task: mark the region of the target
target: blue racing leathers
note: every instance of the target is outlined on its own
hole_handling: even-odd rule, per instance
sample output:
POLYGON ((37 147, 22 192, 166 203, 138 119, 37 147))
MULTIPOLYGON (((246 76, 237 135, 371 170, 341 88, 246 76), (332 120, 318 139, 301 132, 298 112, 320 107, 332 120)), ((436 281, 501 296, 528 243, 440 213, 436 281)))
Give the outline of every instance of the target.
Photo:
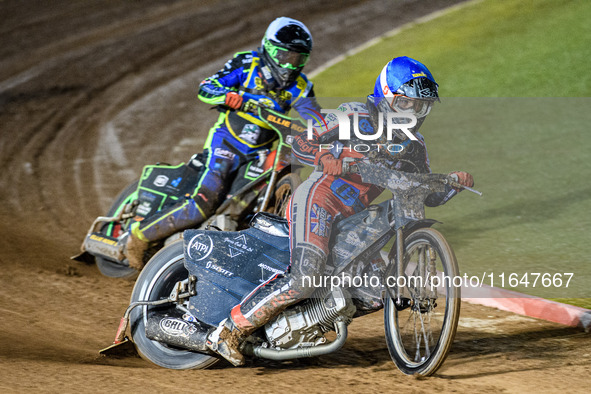
POLYGON ((210 130, 204 148, 206 159, 204 172, 190 197, 135 225, 132 230, 134 235, 147 242, 162 239, 184 229, 198 226, 214 212, 224 199, 229 189, 231 181, 240 167, 258 150, 270 148, 277 135, 258 115, 257 106, 264 106, 285 114, 293 107, 305 119, 310 118, 313 113, 320 110, 314 98, 313 85, 304 74, 300 74, 295 81, 284 89, 277 89, 268 68, 264 64, 256 51, 238 53, 224 65, 220 71, 200 83, 198 97, 206 103, 215 105, 220 112, 218 120, 210 130), (228 93, 242 95, 243 105, 239 110, 232 110, 224 105, 228 93))

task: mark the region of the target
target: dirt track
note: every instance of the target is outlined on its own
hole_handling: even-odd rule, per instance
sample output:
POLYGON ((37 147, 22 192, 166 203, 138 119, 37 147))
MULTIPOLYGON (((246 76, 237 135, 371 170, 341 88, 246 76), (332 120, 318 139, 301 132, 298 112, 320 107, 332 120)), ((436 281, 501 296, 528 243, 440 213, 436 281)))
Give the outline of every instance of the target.
POLYGON ((0 1, 0 218, 0 317, 0 391, 87 392, 116 391, 171 392, 180 390, 237 391, 384 391, 529 392, 586 391, 591 370, 591 348, 588 334, 568 328, 464 303, 458 335, 452 353, 437 376, 422 381, 400 374, 390 360, 385 346, 381 313, 353 322, 346 348, 335 354, 308 361, 277 363, 258 361, 242 369, 224 367, 202 371, 170 371, 155 367, 138 358, 110 359, 98 357, 97 350, 109 344, 131 292, 132 283, 100 276, 96 268, 69 261, 94 217, 105 212, 113 196, 148 163, 184 161, 201 148, 206 132, 217 114, 196 99, 196 83, 219 68, 235 51, 256 48, 267 24, 277 16, 288 15, 306 22, 315 36, 315 49, 308 70, 375 36, 454 1, 351 1, 335 3, 301 0, 297 2, 261 1, 245 3, 238 1, 81 1, 0 1))

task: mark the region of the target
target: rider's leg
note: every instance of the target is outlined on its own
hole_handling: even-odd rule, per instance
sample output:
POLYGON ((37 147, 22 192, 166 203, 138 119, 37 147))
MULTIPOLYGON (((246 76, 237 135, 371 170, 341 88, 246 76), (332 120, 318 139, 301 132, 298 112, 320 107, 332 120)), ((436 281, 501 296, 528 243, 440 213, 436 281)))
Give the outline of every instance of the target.
POLYGON ((315 289, 305 283, 302 279, 306 276, 311 278, 315 276, 318 268, 323 269, 326 258, 315 246, 309 244, 309 247, 299 247, 293 251, 292 264, 292 270, 289 274, 280 276, 263 284, 256 289, 243 302, 232 309, 230 317, 221 322, 219 326, 208 335, 207 346, 221 355, 235 366, 244 365, 244 358, 239 349, 240 344, 249 335, 283 310, 294 303, 311 296, 315 289), (299 267, 298 271, 305 276, 293 275, 295 266, 299 267))
POLYGON ((206 145, 207 157, 206 168, 197 185, 191 197, 183 200, 147 219, 133 224, 127 246, 126 255, 130 266, 139 270, 144 266, 144 255, 150 242, 160 240, 184 229, 197 227, 205 220, 210 217, 222 201, 227 191, 231 174, 236 171, 239 166, 239 157, 229 151, 224 143, 225 131, 214 132, 206 145))
POLYGON ((291 225, 292 243, 291 263, 289 272, 285 275, 278 276, 259 286, 231 311, 230 317, 222 322, 218 328, 208 336, 208 346, 235 365, 242 365, 245 361, 239 350, 240 343, 255 330, 263 325, 287 307, 303 299, 311 296, 316 289, 313 284, 320 282, 316 278, 324 272, 332 221, 336 213, 343 211, 347 212, 347 207, 343 206, 330 190, 333 177, 315 173, 295 191, 291 212, 292 221, 291 225))
MULTIPOLYGON (((132 225, 131 232, 127 245, 126 257, 128 258, 130 267, 140 270, 144 264, 144 255, 150 242, 156 241, 167 237, 179 231, 200 225, 203 221, 209 217, 214 205, 215 199, 205 200, 200 192, 197 196, 187 199, 175 204, 169 208, 162 211, 157 215, 145 221, 135 223, 132 225)), ((215 175, 210 173, 210 177, 218 177, 215 175)))

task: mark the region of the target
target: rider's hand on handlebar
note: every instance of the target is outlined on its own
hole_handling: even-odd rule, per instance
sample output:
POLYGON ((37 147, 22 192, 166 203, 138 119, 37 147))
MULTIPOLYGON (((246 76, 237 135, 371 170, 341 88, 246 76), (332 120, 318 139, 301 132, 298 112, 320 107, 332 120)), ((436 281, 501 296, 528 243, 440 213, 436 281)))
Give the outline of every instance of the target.
POLYGON ((230 108, 235 109, 239 109, 242 105, 243 99, 241 95, 235 92, 229 91, 231 92, 226 93, 225 101, 225 105, 230 108))
POLYGON ((342 160, 335 158, 331 153, 325 155, 320 158, 319 162, 322 166, 322 173, 329 175, 338 176, 342 174, 343 169, 342 160))
POLYGON ((242 109, 242 111, 246 112, 250 112, 255 113, 256 110, 259 105, 258 101, 253 99, 249 99, 248 101, 244 102, 242 109))
POLYGON ((273 109, 274 107, 273 102, 270 100, 265 98, 259 99, 255 99, 251 98, 244 102, 243 103, 241 110, 244 112, 249 112, 257 114, 256 113, 258 108, 268 108, 273 109))
MULTIPOLYGON (((473 176, 472 175, 466 172, 460 171, 455 171, 449 174, 449 175, 455 178, 457 178, 456 182, 464 186, 470 187, 474 187, 474 183, 473 176)), ((453 188, 457 191, 459 191, 462 189, 457 188, 453 188)))

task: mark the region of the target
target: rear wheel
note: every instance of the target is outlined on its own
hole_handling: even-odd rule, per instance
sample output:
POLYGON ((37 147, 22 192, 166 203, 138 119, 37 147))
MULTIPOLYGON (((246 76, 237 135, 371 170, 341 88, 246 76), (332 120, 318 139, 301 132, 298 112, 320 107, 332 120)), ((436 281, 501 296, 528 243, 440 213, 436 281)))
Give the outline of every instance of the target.
MULTIPOLYGON (((95 261, 100 272, 105 276, 118 278, 131 279, 137 276, 138 271, 123 264, 99 257, 95 257, 95 261)), ((106 215, 107 216, 113 216, 119 213, 125 204, 132 202, 132 201, 138 197, 135 194, 140 180, 136 180, 123 189, 117 197, 106 215)), ((113 237, 118 237, 121 233, 127 230, 121 226, 126 224, 124 224, 117 222, 104 225, 100 232, 105 235, 113 237)))
POLYGON ((412 232, 405 240, 405 253, 403 261, 403 278, 396 277, 395 246, 390 254, 392 274, 386 278, 389 289, 385 307, 385 330, 388 349, 392 359, 400 370, 405 374, 427 376, 432 374, 441 366, 448 354, 455 336, 460 310, 461 296, 459 287, 453 285, 453 278, 460 276, 455 255, 444 237, 437 230, 426 228, 412 232), (399 290, 400 300, 395 300, 396 286, 400 286, 399 290))
MULTIPOLYGON (((174 314, 178 312, 176 304, 172 303, 159 306, 143 306, 134 308, 130 315, 131 336, 138 352, 142 358, 162 367, 172 369, 201 369, 211 366, 219 360, 215 357, 170 346, 146 337, 145 328, 148 316, 153 312, 174 314)), ((183 241, 179 240, 160 250, 148 263, 141 272, 134 287, 131 298, 131 303, 139 301, 153 301, 168 298, 177 282, 187 279, 189 274, 184 265, 183 241)))

